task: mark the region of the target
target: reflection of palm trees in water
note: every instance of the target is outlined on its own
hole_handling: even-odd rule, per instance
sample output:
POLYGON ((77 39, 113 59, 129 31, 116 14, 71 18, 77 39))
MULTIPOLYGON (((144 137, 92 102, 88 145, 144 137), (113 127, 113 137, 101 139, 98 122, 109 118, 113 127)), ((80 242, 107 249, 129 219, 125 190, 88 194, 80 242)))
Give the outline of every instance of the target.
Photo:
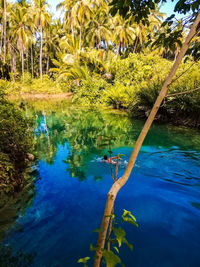
POLYGON ((67 170, 68 172, 69 170, 71 177, 77 177, 79 181, 83 181, 87 179, 86 175, 85 177, 84 166, 83 158, 76 150, 72 150, 72 153, 68 155, 67 159, 63 161, 69 165, 69 169, 68 167, 67 170))
POLYGON ((47 125, 46 114, 47 113, 43 110, 42 114, 43 114, 45 126, 46 133, 47 135, 48 144, 49 150, 51 146, 50 141, 49 133, 47 125))
POLYGON ((48 147, 49 153, 48 158, 48 162, 51 162, 52 160, 53 153, 53 149, 51 145, 50 137, 48 128, 47 123, 46 112, 43 110, 42 112, 44 120, 46 133, 47 135, 48 147))
MULTIPOLYGON (((67 169, 72 177, 76 177, 81 181, 87 179, 87 167, 94 158, 96 156, 101 157, 103 152, 101 148, 98 147, 97 141, 97 137, 100 134, 106 134, 109 132, 118 132, 116 143, 116 147, 119 147, 123 143, 131 143, 132 141, 127 132, 129 120, 127 117, 118 116, 116 115, 114 120, 112 115, 108 111, 102 112, 90 110, 85 111, 85 109, 72 109, 69 106, 55 112, 46 108, 41 107, 37 121, 38 123, 38 128, 36 128, 37 146, 36 150, 38 158, 52 164, 54 156, 57 154, 58 144, 63 146, 67 144, 69 152, 65 161, 64 162, 68 164, 67 169)), ((99 173, 95 174, 94 180, 100 180, 99 173)))
POLYGON ((4 246, 0 244, 0 266, 3 267, 27 267, 32 266, 33 262, 34 264, 35 253, 31 254, 32 253, 24 253, 23 251, 19 251, 16 253, 14 253, 12 248, 9 244, 9 246, 5 245, 4 246))
POLYGON ((24 214, 27 207, 31 205, 36 193, 34 181, 38 178, 38 173, 34 173, 34 176, 31 175, 29 179, 27 179, 27 183, 22 191, 13 196, 0 194, 0 266, 3 267, 27 267, 32 265, 34 258, 35 254, 28 254, 21 251, 14 253, 11 246, 1 244, 1 242, 5 239, 6 235, 8 235, 13 232, 23 232, 23 228, 16 223, 19 216, 24 214))
POLYGON ((15 224, 17 219, 19 215, 23 215, 27 207, 31 205, 32 201, 35 196, 35 186, 34 181, 39 178, 38 177, 38 173, 35 173, 33 178, 31 175, 30 178, 22 191, 15 195, 14 196, 6 195, 1 194, 0 203, 0 242, 4 239, 9 229, 14 229, 15 224))

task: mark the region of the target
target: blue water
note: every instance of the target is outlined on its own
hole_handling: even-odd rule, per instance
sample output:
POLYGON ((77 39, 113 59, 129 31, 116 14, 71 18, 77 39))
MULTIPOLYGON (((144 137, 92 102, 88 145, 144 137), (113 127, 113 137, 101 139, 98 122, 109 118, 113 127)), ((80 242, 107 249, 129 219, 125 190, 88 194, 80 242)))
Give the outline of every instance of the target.
MULTIPOLYGON (((44 126, 44 117, 37 110, 37 123, 35 130, 38 146, 39 155, 38 170, 40 179, 36 183, 36 193, 31 206, 26 208, 25 213, 17 218, 15 226, 10 231, 3 243, 12 246, 15 251, 23 251, 27 253, 36 253, 33 266, 42 267, 65 267, 84 266, 76 262, 79 258, 90 256, 89 266, 92 266, 92 258, 93 254, 89 249, 90 244, 96 245, 98 235, 92 231, 100 226, 106 200, 106 195, 112 184, 109 165, 98 160, 106 151, 95 146, 96 129, 101 129, 100 122, 103 116, 102 123, 108 122, 110 118, 117 122, 115 126, 120 136, 126 135, 125 139, 121 138, 113 149, 113 155, 119 153, 126 154, 119 168, 119 176, 122 175, 131 152, 131 147, 141 127, 142 122, 136 122, 122 116, 112 114, 94 115, 95 121, 91 121, 92 111, 89 112, 90 118, 88 122, 83 124, 89 115, 84 111, 80 117, 76 118, 76 126, 72 118, 73 112, 67 115, 61 116, 59 112, 49 113, 46 118, 48 130, 49 140, 44 126), (51 152, 48 159, 46 150, 51 152), (23 231, 17 231, 20 225, 23 231), (58 127, 58 121, 62 125, 58 127), (124 121, 123 127, 119 130, 124 121), (77 136, 81 136, 80 141, 77 136)), ((130 210, 137 219, 139 226, 138 228, 128 224, 123 224, 127 239, 133 246, 132 253, 124 244, 120 249, 120 256, 124 264, 128 267, 200 267, 200 139, 198 131, 155 125, 148 136, 137 159, 136 165, 127 184, 120 190, 115 203, 115 215, 120 219, 124 209, 130 210)))

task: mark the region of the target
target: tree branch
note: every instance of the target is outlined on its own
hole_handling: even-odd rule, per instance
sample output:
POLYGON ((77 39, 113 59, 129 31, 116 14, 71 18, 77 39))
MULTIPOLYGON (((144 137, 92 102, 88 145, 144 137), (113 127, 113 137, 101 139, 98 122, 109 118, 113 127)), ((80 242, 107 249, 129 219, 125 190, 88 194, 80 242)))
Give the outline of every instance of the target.
POLYGON ((181 92, 169 94, 165 96, 167 97, 171 97, 179 95, 185 94, 199 90, 200 90, 200 87, 194 89, 181 92))
POLYGON ((102 256, 102 250, 104 249, 105 243, 109 222, 110 217, 106 216, 111 214, 113 207, 117 194, 127 181, 130 175, 135 163, 137 156, 145 138, 152 124, 158 110, 165 96, 175 74, 188 48, 193 37, 196 32, 197 27, 200 21, 200 14, 199 12, 192 26, 184 44, 183 45, 173 66, 164 84, 148 118, 138 138, 133 151, 131 155, 126 169, 122 177, 114 183, 109 192, 107 196, 107 200, 101 225, 103 232, 99 233, 99 238, 98 240, 96 254, 94 262, 94 267, 99 267, 101 262, 102 256))

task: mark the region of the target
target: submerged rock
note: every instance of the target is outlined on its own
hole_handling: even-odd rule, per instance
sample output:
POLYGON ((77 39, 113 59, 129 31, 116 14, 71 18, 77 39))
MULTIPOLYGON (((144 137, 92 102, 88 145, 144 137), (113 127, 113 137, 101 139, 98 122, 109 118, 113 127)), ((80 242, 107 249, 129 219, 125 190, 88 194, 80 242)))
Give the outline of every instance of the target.
POLYGON ((34 161, 35 158, 33 154, 29 153, 27 153, 27 159, 30 161, 34 161))

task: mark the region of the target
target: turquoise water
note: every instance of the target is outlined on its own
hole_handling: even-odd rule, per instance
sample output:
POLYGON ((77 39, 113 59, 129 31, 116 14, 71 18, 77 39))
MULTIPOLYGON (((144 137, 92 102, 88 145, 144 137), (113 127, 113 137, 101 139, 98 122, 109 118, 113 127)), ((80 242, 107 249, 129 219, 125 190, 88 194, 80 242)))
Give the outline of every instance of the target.
MULTIPOLYGON (((41 267, 66 266, 71 267, 84 265, 76 263, 79 258, 94 255, 89 250, 90 244, 96 245, 97 234, 92 231, 99 227, 102 217, 107 193, 112 184, 109 165, 98 160, 106 153, 106 149, 97 145, 97 136, 102 135, 114 135, 117 139, 112 146, 113 155, 119 153, 126 154, 119 168, 119 176, 123 174, 127 162, 143 122, 130 119, 122 114, 116 114, 107 110, 88 110, 69 105, 59 104, 47 106, 40 102, 34 108, 30 106, 27 110, 27 115, 33 115, 35 119, 35 136, 39 178, 36 183, 32 203, 16 218, 15 225, 8 231, 7 236, 4 240, 4 245, 9 245, 16 251, 35 254, 33 266, 41 267)), ((115 215, 120 218, 124 209, 131 211, 137 219, 139 227, 123 224, 127 239, 133 246, 132 252, 125 246, 120 247, 120 256, 124 264, 128 267, 180 267, 186 266, 193 267, 200 266, 200 138, 199 131, 163 125, 154 125, 147 137, 139 155, 134 169, 128 182, 118 195, 115 204, 115 215)), ((92 266, 91 259, 88 266, 92 266)))

